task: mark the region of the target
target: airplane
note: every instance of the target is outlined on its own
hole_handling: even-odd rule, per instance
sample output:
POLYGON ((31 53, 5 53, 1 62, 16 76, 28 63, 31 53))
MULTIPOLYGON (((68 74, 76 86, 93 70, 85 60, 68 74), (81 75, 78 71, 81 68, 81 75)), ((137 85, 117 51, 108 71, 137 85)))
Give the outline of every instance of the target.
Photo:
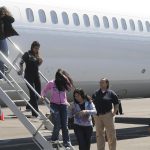
MULTIPOLYGON (((106 77, 110 80, 111 88, 118 94, 120 98, 149 97, 150 95, 149 88, 150 90, 150 61, 149 57, 150 51, 150 22, 148 17, 135 17, 127 15, 103 13, 100 12, 88 11, 57 7, 40 0, 38 2, 35 0, 30 1, 28 0, 24 1, 16 0, 0 0, 0 6, 6 6, 16 20, 13 25, 20 36, 10 37, 20 48, 24 52, 30 49, 31 43, 35 40, 39 41, 41 45, 40 53, 44 61, 40 68, 41 72, 50 80, 54 78, 55 73, 58 68, 63 68, 69 72, 75 82, 76 87, 81 87, 90 95, 97 89, 99 88, 99 82, 102 77, 106 77)), ((8 40, 9 49, 10 53, 8 58, 14 59, 16 55, 13 47, 8 40)), ((20 80, 18 82, 25 87, 25 83, 20 80)), ((13 71, 16 81, 18 77, 13 71)))

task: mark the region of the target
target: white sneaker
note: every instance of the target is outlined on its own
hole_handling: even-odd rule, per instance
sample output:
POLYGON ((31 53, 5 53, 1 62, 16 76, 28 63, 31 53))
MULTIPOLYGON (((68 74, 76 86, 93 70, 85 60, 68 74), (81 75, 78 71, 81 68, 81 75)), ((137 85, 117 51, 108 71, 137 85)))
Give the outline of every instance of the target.
POLYGON ((37 119, 37 117, 36 116, 32 116, 29 118, 33 119, 37 119))
POLYGON ((65 147, 65 150, 70 150, 72 148, 68 147, 65 147))
POLYGON ((0 83, 3 83, 5 81, 2 77, 2 79, 0 79, 0 83))
POLYGON ((37 116, 37 119, 42 120, 44 119, 40 116, 37 116))
POLYGON ((69 142, 68 144, 64 144, 64 146, 66 150, 70 150, 72 146, 73 145, 69 142))
POLYGON ((53 144, 58 144, 59 142, 59 140, 54 140, 56 141, 53 140, 49 141, 53 144))

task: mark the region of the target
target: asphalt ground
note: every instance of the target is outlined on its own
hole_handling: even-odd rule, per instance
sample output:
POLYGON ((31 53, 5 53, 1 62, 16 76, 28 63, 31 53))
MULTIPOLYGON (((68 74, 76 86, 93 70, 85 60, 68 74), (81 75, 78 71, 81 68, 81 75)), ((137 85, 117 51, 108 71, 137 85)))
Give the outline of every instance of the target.
MULTIPOLYGON (((40 149, 33 143, 31 135, 27 130, 8 108, 3 108, 2 111, 3 111, 5 116, 5 120, 4 121, 0 121, 0 150, 36 150, 40 149)), ((131 124, 119 123, 115 123, 117 135, 117 150, 150 150, 150 129, 147 122, 147 124, 131 124)), ((130 117, 137 118, 137 122, 140 118, 144 118, 149 119, 150 117, 150 99, 148 98, 142 99, 144 98, 140 98, 138 99, 127 99, 122 100, 122 103, 124 115, 119 115, 115 117, 119 117, 124 118, 130 117)), ((96 150, 97 148, 95 134, 95 127, 94 130, 92 138, 91 150, 96 150)), ((78 149, 78 146, 73 130, 70 130, 70 134, 72 142, 76 149, 78 149)), ((37 119, 32 119, 31 117, 30 121, 36 125, 38 127, 41 123, 42 122, 37 119)), ((44 133, 45 136, 49 139, 51 133, 48 131, 44 129, 44 126, 42 129, 44 133)), ((46 106, 40 106, 40 108, 45 114, 50 112, 49 111, 46 106)), ((30 112, 25 112, 26 116, 30 116, 30 112)), ((20 109, 24 112, 25 108, 21 107, 20 109)), ((108 150, 108 145, 106 141, 106 150, 108 150)))

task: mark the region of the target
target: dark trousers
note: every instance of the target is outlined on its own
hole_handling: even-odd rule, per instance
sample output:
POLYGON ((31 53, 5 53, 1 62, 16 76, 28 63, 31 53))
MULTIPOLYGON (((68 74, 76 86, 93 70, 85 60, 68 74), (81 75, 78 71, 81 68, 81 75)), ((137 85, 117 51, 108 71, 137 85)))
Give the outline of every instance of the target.
POLYGON ((79 146, 79 150, 90 150, 91 138, 93 131, 93 127, 91 126, 84 126, 74 125, 74 131, 77 138, 77 139, 79 146))
MULTIPOLYGON (((41 92, 41 84, 40 77, 32 78, 34 77, 29 77, 25 76, 26 79, 35 90, 40 94, 41 92)), ((38 97, 37 96, 27 84, 28 90, 29 88, 30 99, 29 103, 31 104, 36 111, 39 111, 38 106, 38 97)), ((37 114, 32 110, 32 116, 36 116, 37 118, 37 114)), ((26 108, 30 108, 27 104, 26 108)))
POLYGON ((123 114, 122 105, 120 101, 118 111, 116 112, 117 116, 119 114, 123 114))
MULTIPOLYGON (((2 39, 4 40, 0 40, 0 51, 6 56, 8 56, 8 48, 7 44, 6 39, 2 39)), ((0 72, 1 70, 4 75, 5 69, 4 64, 0 59, 0 72)), ((0 79, 4 78, 3 77, 0 73, 0 79)))
POLYGON ((52 121, 54 125, 52 136, 51 140, 56 141, 54 140, 58 140, 59 136, 59 132, 61 128, 62 130, 62 132, 63 142, 65 146, 69 146, 70 144, 70 140, 68 128, 68 123, 67 110, 67 106, 62 104, 58 105, 58 104, 51 103, 51 108, 53 109, 54 113, 52 113, 52 121))

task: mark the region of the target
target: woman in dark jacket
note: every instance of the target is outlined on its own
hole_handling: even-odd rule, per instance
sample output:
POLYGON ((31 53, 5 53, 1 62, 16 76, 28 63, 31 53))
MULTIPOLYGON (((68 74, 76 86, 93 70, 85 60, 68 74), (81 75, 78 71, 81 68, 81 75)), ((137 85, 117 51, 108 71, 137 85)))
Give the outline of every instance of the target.
MULTIPOLYGON (((25 73, 25 78, 36 91, 40 94, 41 92, 41 84, 39 72, 39 67, 42 63, 43 61, 39 54, 40 44, 38 41, 34 41, 31 45, 31 50, 30 50, 27 52, 25 52, 20 63, 20 71, 17 73, 20 75, 22 75, 23 71, 23 66, 24 62, 26 64, 25 73)), ((36 95, 29 86, 27 86, 29 90, 30 96, 30 100, 29 102, 37 112, 39 111, 38 106, 38 97, 36 95)), ((37 117, 37 115, 32 109, 32 116, 37 117)), ((26 109, 30 109, 29 104, 28 106, 27 104, 26 109)))
MULTIPOLYGON (((8 48, 6 40, 6 38, 11 36, 18 35, 18 33, 16 32, 12 26, 12 24, 15 20, 14 19, 11 15, 9 11, 4 7, 0 7, 0 50, 4 55, 8 56, 8 48)), ((4 72, 4 64, 0 59, 0 72, 1 70, 3 74, 4 72)), ((1 80, 2 76, 0 73, 0 78, 1 80)))

